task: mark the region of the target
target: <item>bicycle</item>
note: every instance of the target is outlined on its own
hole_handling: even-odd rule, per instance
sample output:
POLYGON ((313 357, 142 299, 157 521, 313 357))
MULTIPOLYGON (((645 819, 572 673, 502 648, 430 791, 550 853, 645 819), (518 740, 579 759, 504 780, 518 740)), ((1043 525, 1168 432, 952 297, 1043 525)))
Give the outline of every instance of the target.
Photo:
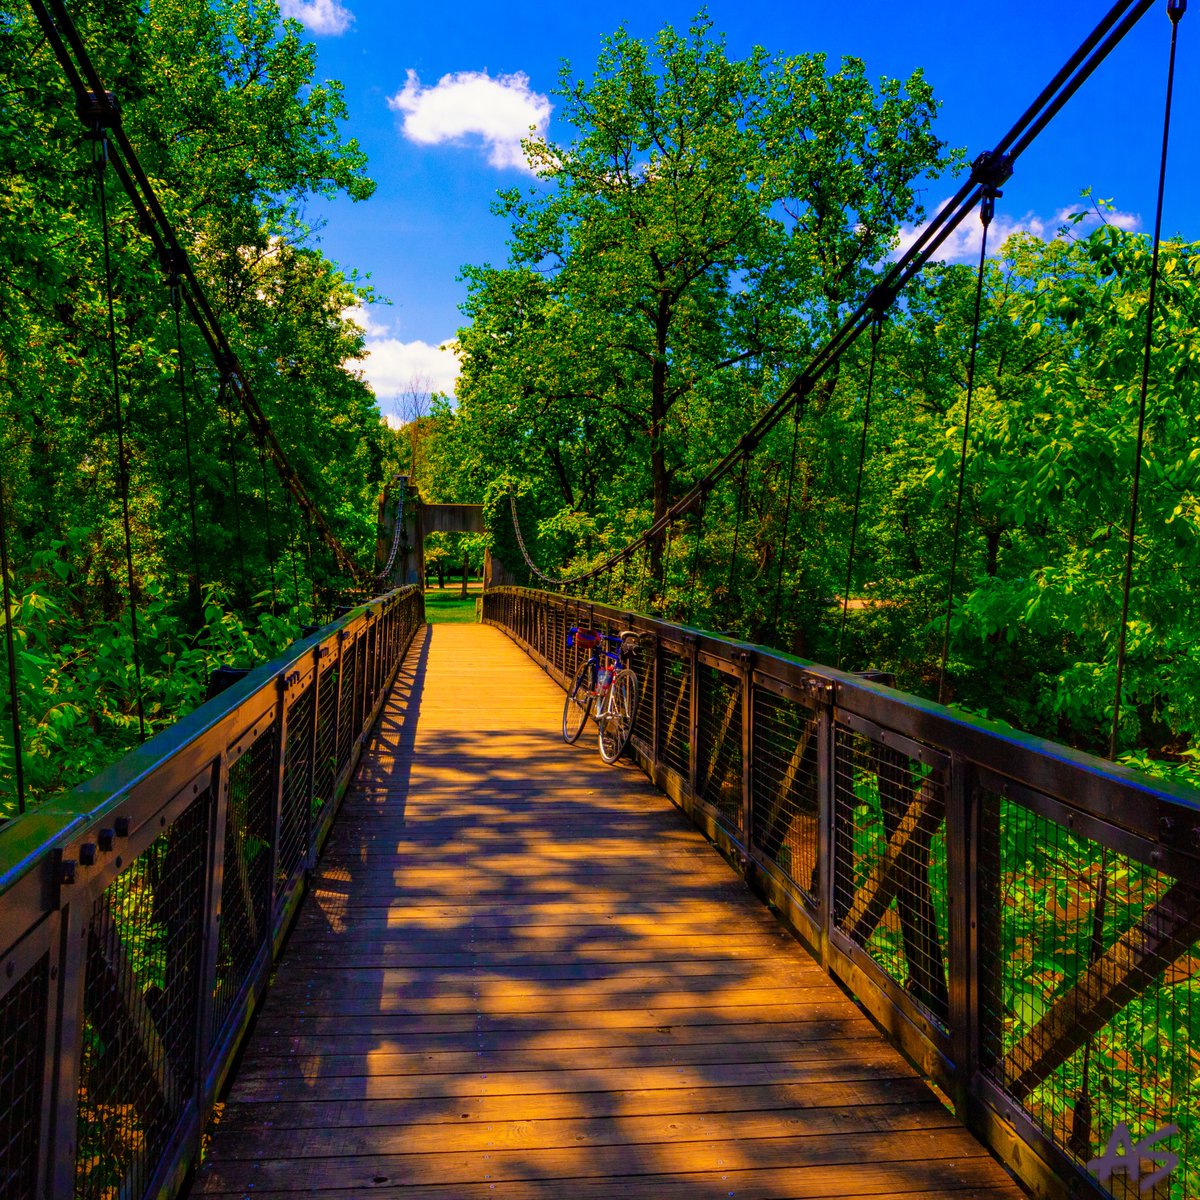
POLYGON ((625 750, 631 735, 640 697, 637 676, 630 663, 639 645, 636 631, 626 630, 617 635, 606 634, 573 626, 567 631, 567 649, 576 645, 590 652, 568 689, 564 704, 562 723, 563 738, 569 745, 577 742, 590 714, 597 725, 599 754, 605 763, 614 764, 625 750))

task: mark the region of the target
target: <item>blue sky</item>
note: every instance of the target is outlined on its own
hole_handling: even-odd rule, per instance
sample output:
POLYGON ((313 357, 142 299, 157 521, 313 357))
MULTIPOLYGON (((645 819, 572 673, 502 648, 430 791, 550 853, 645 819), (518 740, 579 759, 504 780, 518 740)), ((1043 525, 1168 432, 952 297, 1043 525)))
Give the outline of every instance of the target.
MULTIPOLYGON (((318 49, 318 75, 343 81, 351 117, 345 131, 364 146, 379 189, 368 203, 324 202, 310 206, 325 253, 347 270, 356 269, 393 303, 363 313, 371 353, 363 365, 386 414, 395 411, 395 395, 420 376, 440 390, 452 387, 453 357, 437 350, 463 322, 458 308, 466 293, 457 277, 462 264, 506 261, 506 227, 488 210, 498 188, 529 183, 517 142, 531 122, 545 126, 551 140, 569 141, 572 132, 555 118, 553 92, 564 57, 577 75, 592 73, 602 35, 625 23, 635 35, 649 39, 666 22, 685 29, 696 10, 692 3, 588 5, 514 2, 501 6, 462 0, 447 6, 400 5, 382 0, 281 0, 282 10, 304 22, 318 49)), ((1109 7, 1107 0, 1011 0, 993 6, 936 0, 910 5, 863 0, 854 3, 802 0, 786 5, 750 0, 714 0, 707 9, 735 57, 757 44, 781 55, 812 51, 863 57, 871 76, 905 77, 921 66, 942 103, 937 132, 972 157, 996 141, 1109 7)), ((1157 4, 1018 165, 998 207, 999 232, 1021 227, 1052 233, 1060 213, 1077 207, 1081 188, 1113 201, 1123 224, 1145 230, 1152 222, 1169 27, 1164 4, 1157 4)), ((1165 228, 1200 239, 1200 15, 1199 11, 1182 22, 1165 228)), ((930 185, 924 197, 930 211, 955 188, 950 180, 930 185)))

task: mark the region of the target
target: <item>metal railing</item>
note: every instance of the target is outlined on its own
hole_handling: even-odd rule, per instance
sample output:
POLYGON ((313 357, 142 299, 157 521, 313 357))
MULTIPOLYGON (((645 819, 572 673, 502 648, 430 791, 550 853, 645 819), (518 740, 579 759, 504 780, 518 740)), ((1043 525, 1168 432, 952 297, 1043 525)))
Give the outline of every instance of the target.
POLYGON ((1039 1195, 1150 1195, 1178 1200, 1200 1197, 1200 794, 883 686, 756 646, 596 604, 515 587, 485 592, 482 619, 503 629, 564 687, 583 661, 564 636, 569 625, 642 631, 637 669, 642 694, 631 745, 638 762, 775 908, 988 1145, 1039 1195))
POLYGON ((204 1126, 244 1034, 364 745, 414 633, 424 620, 422 591, 406 586, 357 608, 249 675, 72 793, 10 822, 0 832, 0 1012, 0 1200, 119 1197, 124 1200, 175 1193, 197 1151, 204 1126))

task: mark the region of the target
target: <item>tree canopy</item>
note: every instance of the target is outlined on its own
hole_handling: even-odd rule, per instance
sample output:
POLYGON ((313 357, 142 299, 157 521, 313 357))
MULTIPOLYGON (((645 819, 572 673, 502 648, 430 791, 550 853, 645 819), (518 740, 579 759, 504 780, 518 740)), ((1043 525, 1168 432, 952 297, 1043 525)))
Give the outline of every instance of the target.
MULTIPOLYGON (((202 697, 208 671, 216 662, 247 664, 291 639, 342 582, 263 461, 197 330, 182 322, 183 394, 171 298, 160 264, 111 170, 97 173, 94 144, 76 114, 73 95, 31 12, 0 14, 0 467, 8 526, 27 769, 34 799, 77 781, 134 743, 138 735, 128 613, 131 601, 142 615, 144 686, 150 729, 174 719, 202 697), (118 372, 131 506, 135 594, 127 595, 98 188, 109 210, 118 372), (190 509, 194 499, 198 537, 192 545, 190 509)), ((360 375, 342 365, 362 354, 362 331, 343 314, 370 292, 323 257, 302 215, 307 197, 343 193, 364 200, 373 190, 361 148, 340 133, 346 114, 340 84, 317 79, 315 49, 273 3, 97 0, 71 7, 90 55, 121 108, 121 121, 234 346, 259 400, 307 490, 360 561, 370 562, 375 500, 396 448, 360 375)), ((12 804, 13 750, 6 691, 0 707, 1 813, 12 804)))
MULTIPOLYGON (((445 498, 487 501, 499 557, 523 571, 504 497, 515 494, 526 539, 543 566, 564 576, 604 560, 668 510, 739 439, 852 305, 879 279, 903 226, 921 221, 919 180, 961 160, 934 135, 935 99, 922 76, 871 84, 863 62, 755 52, 734 62, 705 18, 683 35, 668 27, 649 45, 620 30, 604 43, 594 79, 577 81, 565 69, 558 95, 575 138, 567 144, 526 143, 539 184, 501 194, 496 210, 513 232, 506 266, 469 266, 458 405, 437 411, 428 456, 445 498)), ((857 480, 872 340, 864 336, 808 398, 800 422, 781 421, 745 463, 663 536, 674 544, 593 583, 596 595, 857 669, 886 669, 916 693, 937 695, 947 595, 952 596, 947 698, 1025 728, 1104 753, 1111 711, 1150 263, 1149 239, 1106 223, 1103 203, 1092 202, 1053 239, 1017 235, 987 261, 957 572, 949 579, 976 276, 973 267, 933 264, 906 291, 881 327, 861 489, 857 480)), ((1191 771, 1200 751, 1195 646, 1200 619, 1187 585, 1197 550, 1197 247, 1178 240, 1164 244, 1158 304, 1119 749, 1158 771, 1191 771)))
POLYGON ((542 185, 502 193, 496 209, 512 229, 510 262, 504 267, 469 266, 458 414, 490 452, 478 463, 478 476, 532 492, 541 511, 607 511, 613 524, 660 517, 704 460, 705 448, 743 431, 850 301, 860 298, 904 223, 922 219, 916 183, 958 160, 931 131, 937 104, 923 76, 870 83, 863 62, 848 57, 832 72, 823 55, 774 56, 755 48, 745 60, 732 60, 708 18, 700 17, 685 34, 666 26, 649 46, 622 29, 605 39, 593 80, 575 80, 565 66, 558 91, 562 118, 577 134, 568 145, 533 139, 525 145, 542 185), (632 492, 647 500, 632 510, 611 501, 632 492))

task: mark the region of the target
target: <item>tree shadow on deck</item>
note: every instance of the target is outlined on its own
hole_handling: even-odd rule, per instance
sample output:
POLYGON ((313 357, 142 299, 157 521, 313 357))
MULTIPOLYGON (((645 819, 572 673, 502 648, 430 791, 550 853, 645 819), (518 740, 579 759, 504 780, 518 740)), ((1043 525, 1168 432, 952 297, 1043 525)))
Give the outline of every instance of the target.
POLYGON ((867 1021, 773 919, 688 821, 631 766, 604 767, 590 738, 566 747, 556 731, 561 692, 499 634, 481 639, 486 655, 451 662, 448 651, 469 646, 463 626, 431 630, 410 658, 334 831, 247 1054, 197 1192, 268 1196, 298 1189, 354 1197, 378 1191, 427 1196, 653 1196, 1020 1195, 982 1149, 964 1133, 867 1021))

